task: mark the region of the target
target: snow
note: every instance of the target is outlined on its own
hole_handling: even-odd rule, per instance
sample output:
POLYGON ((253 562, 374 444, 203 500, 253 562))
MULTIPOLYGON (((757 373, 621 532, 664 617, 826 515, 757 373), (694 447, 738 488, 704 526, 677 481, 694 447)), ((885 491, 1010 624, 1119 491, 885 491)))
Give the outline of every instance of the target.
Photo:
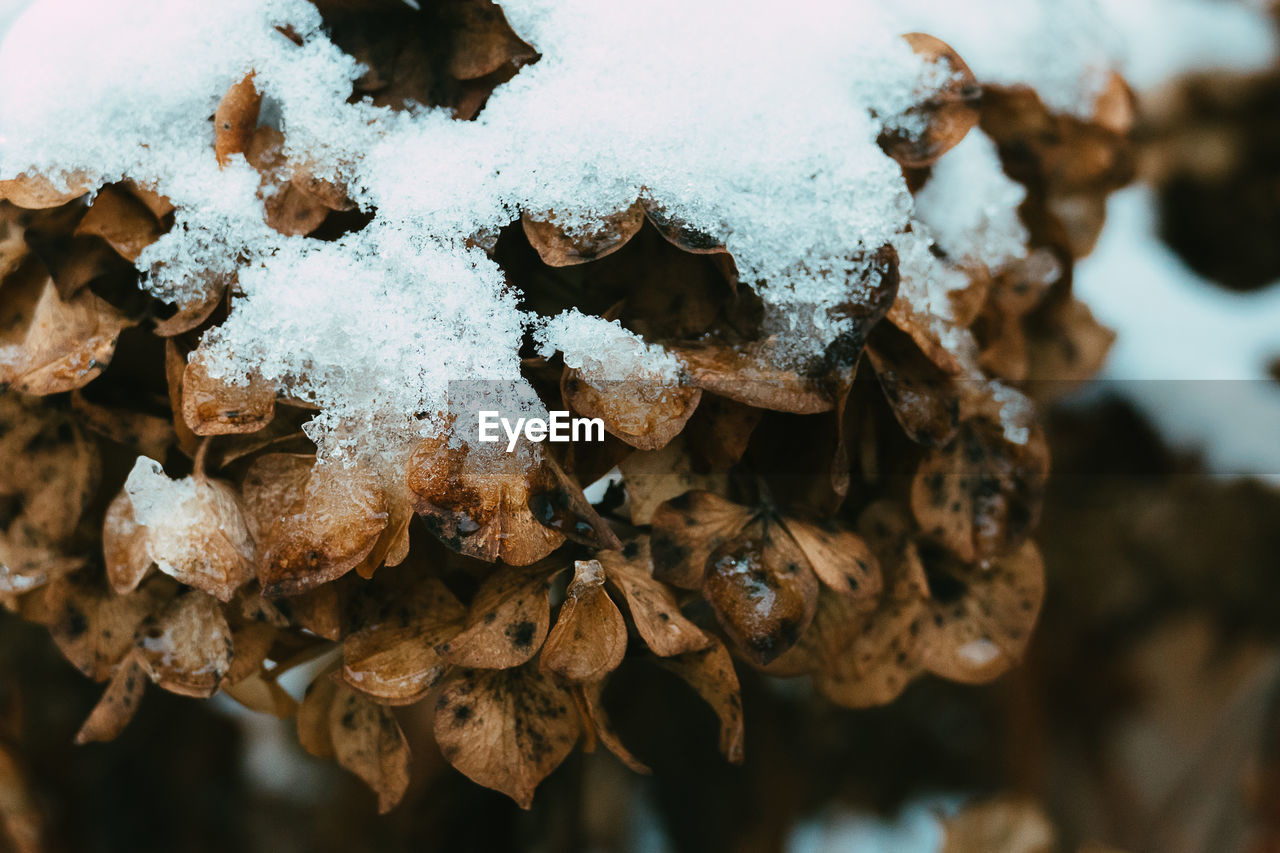
POLYGON ((1095 251, 1077 266, 1075 290, 1101 321, 1119 332, 1100 380, 1103 388, 1125 394, 1153 418, 1164 437, 1177 446, 1202 452, 1210 469, 1221 474, 1258 474, 1280 479, 1280 384, 1267 377, 1267 365, 1280 354, 1280 282, 1253 293, 1228 292, 1195 274, 1158 237, 1155 195, 1149 187, 1135 186, 1113 195, 1108 204, 1107 223, 1095 251))
POLYGON ((626 380, 671 384, 679 379, 682 365, 679 359, 659 346, 648 344, 639 336, 624 329, 617 320, 610 321, 591 315, 585 315, 575 310, 568 310, 539 324, 534 334, 541 347, 540 354, 549 358, 557 351, 562 352, 565 365, 576 370, 589 380, 619 381, 626 380))

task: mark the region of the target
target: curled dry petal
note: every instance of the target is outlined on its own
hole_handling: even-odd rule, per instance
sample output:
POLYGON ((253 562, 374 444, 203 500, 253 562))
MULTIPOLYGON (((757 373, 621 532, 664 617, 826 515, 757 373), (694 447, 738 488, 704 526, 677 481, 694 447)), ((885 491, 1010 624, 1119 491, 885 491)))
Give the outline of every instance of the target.
MULTIPOLYGON (((621 742, 611 724, 601 701, 603 681, 599 681, 576 686, 575 691, 584 724, 590 727, 601 742, 633 772, 648 775, 652 772, 650 768, 638 760, 621 742)), ((584 745, 584 751, 590 752, 594 749, 584 745)))
POLYGON ((437 578, 427 578, 420 581, 402 598, 398 598, 377 621, 365 625, 344 639, 341 677, 352 688, 384 704, 406 704, 419 700, 436 684, 446 671, 447 665, 434 648, 455 635, 463 628, 466 609, 437 578))
POLYGON ((800 414, 812 414, 829 411, 835 406, 833 400, 814 379, 800 376, 793 371, 774 366, 775 359, 763 344, 745 344, 737 347, 720 344, 701 344, 668 347, 686 363, 692 385, 709 392, 756 408, 800 414))
POLYGON ((61 185, 43 175, 37 174, 23 175, 13 179, 0 181, 0 200, 8 201, 19 207, 29 209, 42 209, 60 206, 84 194, 91 187, 82 174, 73 173, 63 176, 61 185))
POLYGON ((1047 446, 1039 427, 1024 428, 1012 436, 996 424, 976 419, 965 423, 954 441, 944 449, 930 451, 917 468, 911 487, 911 507, 922 529, 967 562, 990 560, 1017 547, 1025 540, 1037 520, 1049 465, 1047 446))
POLYGON ((282 719, 292 719, 297 713, 299 703, 272 678, 265 676, 261 673, 257 672, 223 687, 224 693, 249 710, 267 714, 282 719))
POLYGON ((301 495, 275 520, 266 536, 258 567, 258 577, 266 596, 296 595, 336 579, 355 568, 374 548, 388 523, 388 507, 385 493, 372 474, 360 467, 344 468, 340 463, 317 463, 312 469, 301 495))
POLYGON ((334 745, 330 730, 330 712, 338 691, 338 683, 323 672, 316 676, 306 689, 304 696, 298 707, 295 721, 300 744, 307 753, 320 759, 331 759, 334 754, 334 745))
POLYGON ((918 133, 905 130, 888 130, 881 136, 880 145, 901 165, 912 168, 928 166, 960 142, 979 121, 977 105, 980 90, 973 72, 952 48, 935 37, 920 33, 911 33, 903 36, 915 53, 931 63, 941 66, 952 75, 943 87, 921 104, 908 112, 905 125, 922 124, 925 129, 918 133))
POLYGON ((796 643, 813 618, 818 600, 818 583, 802 552, 779 522, 761 514, 713 551, 707 561, 702 594, 714 611, 721 626, 737 648, 762 665, 770 662, 796 643))
POLYGON ((109 505, 104 521, 103 538, 104 559, 107 578, 114 592, 122 595, 130 593, 138 587, 153 563, 148 546, 147 529, 138 524, 134 516, 133 504, 126 491, 122 491, 109 505))
POLYGON ((650 544, 654 575, 659 580, 686 589, 700 589, 706 574, 708 561, 714 551, 734 536, 753 516, 752 510, 705 491, 690 491, 664 503, 653 512, 651 521, 653 528, 650 544))
POLYGON ((435 707, 434 733, 445 760, 478 784, 506 793, 523 808, 529 809, 537 785, 566 758, 577 740, 581 725, 571 692, 540 673, 534 665, 516 669, 495 671, 461 670, 448 678, 435 707))
POLYGON ((184 368, 182 380, 182 414, 187 426, 198 436, 250 433, 264 428, 274 417, 276 397, 275 388, 255 375, 245 384, 234 383, 211 376, 198 350, 184 368))
POLYGON ((167 690, 182 695, 206 699, 216 692, 231 663, 233 651, 231 630, 216 600, 202 592, 191 590, 176 598, 159 614, 148 618, 137 630, 136 645, 140 662, 154 683, 167 690))
POLYGON ((744 734, 743 717, 739 683, 729 654, 722 643, 715 639, 707 649, 659 659, 658 663, 678 676, 692 687, 711 707, 720 721, 720 751, 733 763, 741 763, 744 757, 743 746, 744 734))
POLYGON ((881 578, 878 560, 865 541, 855 533, 834 522, 808 522, 788 517, 783 523, 818 578, 834 592, 864 598, 875 598, 881 591, 881 578))
POLYGON ((569 266, 600 259, 620 249, 640 230, 645 218, 643 205, 638 200, 628 208, 605 218, 592 233, 568 233, 551 219, 541 221, 526 213, 522 217, 522 225, 525 235, 544 263, 553 267, 569 266))
POLYGON ((698 406, 702 393, 701 389, 687 386, 645 382, 641 380, 629 381, 592 382, 572 368, 566 368, 561 378, 561 390, 567 405, 582 416, 602 419, 606 431, 639 450, 655 450, 666 446, 684 427, 698 406))
POLYGON ((436 646, 436 650, 447 663, 468 667, 491 669, 504 669, 517 666, 531 659, 543 644, 550 624, 550 585, 555 576, 568 567, 564 562, 552 558, 530 566, 498 566, 479 588, 469 607, 464 630, 448 641, 436 646))
POLYGON ((572 682, 593 682, 601 680, 621 663, 626 651, 627 635, 625 622, 619 610, 604 589, 605 571, 599 560, 575 561, 575 574, 567 589, 567 596, 560 609, 556 623, 547 637, 540 660, 543 669, 572 682))
POLYGON ((39 395, 55 394, 81 387, 97 377, 111 360, 120 332, 132 323, 108 303, 86 289, 65 300, 58 293, 55 283, 38 263, 27 263, 0 283, 0 387, 11 386, 22 392, 39 395))
POLYGON ((136 714, 145 690, 147 676, 143 668, 134 655, 130 654, 119 666, 101 697, 75 736, 75 742, 79 744, 114 740, 124 729, 136 714))
POLYGON ((409 467, 408 484, 413 496, 415 511, 424 518, 428 528, 449 548, 462 554, 491 562, 498 560, 513 565, 528 565, 545 557, 565 541, 564 533, 540 523, 529 504, 545 477, 537 467, 529 468, 520 453, 494 454, 480 459, 470 446, 450 447, 446 439, 424 440, 415 450, 409 467))
POLYGON ((410 756, 408 742, 390 709, 375 703, 340 684, 330 705, 328 719, 330 740, 334 754, 339 764, 356 775, 370 787, 377 796, 379 813, 387 813, 401 800, 408 786, 410 756))
POLYGON ((608 583, 620 591, 627 604, 637 631, 648 647, 657 655, 667 657, 706 648, 712 639, 683 615, 670 588, 654 578, 648 536, 627 542, 620 551, 601 551, 596 555, 605 568, 608 583))
POLYGON ((925 636, 922 642, 922 662, 928 670, 952 680, 967 683, 983 683, 996 678, 1020 661, 1038 616, 1044 593, 1043 563, 1034 545, 1028 541, 1012 554, 999 559, 988 569, 957 565, 955 560, 941 557, 934 571, 949 574, 949 586, 960 585, 964 592, 950 601, 931 601, 932 618, 926 622, 925 636))
POLYGON ((219 166, 225 166, 232 154, 247 152, 257 125, 263 95, 255 88, 252 71, 238 82, 232 85, 223 97, 214 114, 215 140, 215 155, 219 166))
POLYGON ((881 328, 866 349, 866 354, 876 374, 880 386, 896 420, 912 441, 930 447, 944 446, 954 439, 960 423, 960 399, 953 372, 934 363, 910 336, 890 327, 881 328))
POLYGON ((130 595, 114 595, 75 575, 52 582, 45 590, 42 618, 63 655, 80 671, 97 681, 104 681, 112 675, 117 665, 132 648, 135 631, 158 605, 158 590, 147 586, 130 595))
POLYGON ((631 453, 618 464, 627 496, 627 505, 632 523, 636 525, 646 525, 650 523, 654 513, 661 504, 692 489, 711 490, 724 486, 727 478, 722 474, 706 474, 695 472, 684 433, 660 450, 631 453))
POLYGON ((161 224, 143 201, 123 187, 109 184, 100 190, 73 232, 80 236, 96 236, 102 238, 118 254, 130 262, 135 261, 145 248, 159 238, 162 232, 161 224))

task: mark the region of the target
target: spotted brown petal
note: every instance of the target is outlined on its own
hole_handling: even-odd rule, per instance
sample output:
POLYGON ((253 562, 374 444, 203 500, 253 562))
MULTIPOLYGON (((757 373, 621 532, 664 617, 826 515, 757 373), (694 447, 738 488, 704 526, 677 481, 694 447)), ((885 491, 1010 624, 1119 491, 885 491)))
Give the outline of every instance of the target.
MULTIPOLYGON (((423 517, 429 530, 449 548, 464 555, 491 562, 498 560, 511 565, 529 565, 547 556, 565 540, 564 533, 540 523, 529 504, 531 497, 547 478, 535 468, 531 471, 520 453, 496 454, 479 460, 470 446, 450 447, 446 439, 426 439, 416 449, 409 465, 408 480, 416 512, 423 517)), ((549 515, 554 517, 555 506, 548 503, 549 515)))
POLYGON ((880 386, 896 420, 912 441, 930 447, 944 446, 954 438, 960 422, 960 398, 953 375, 948 369, 940 367, 923 352, 911 337, 884 323, 866 349, 866 355, 875 371, 880 386))
POLYGON ((377 796, 379 813, 383 814, 391 810, 402 798, 408 786, 410 753, 407 740, 391 710, 364 697, 343 685, 338 685, 329 712, 329 731, 334 755, 339 764, 356 775, 370 787, 377 796))
POLYGON ((385 704, 406 704, 419 700, 443 676, 448 666, 434 648, 455 635, 463 628, 466 609, 437 578, 425 578, 389 605, 379 619, 363 627, 344 638, 341 677, 351 688, 385 704))
POLYGON ((719 749, 732 763, 740 764, 743 760, 744 726, 739 684, 731 657, 723 644, 713 638, 712 645, 705 649, 659 659, 659 665, 677 675, 694 689, 715 712, 720 722, 719 749))
POLYGON ((144 693, 147 680, 146 674, 134 655, 130 654, 120 664, 104 692, 74 737, 77 744, 114 740, 124 729, 133 718, 137 711, 144 693))
POLYGON ((711 554, 746 525, 754 513, 749 508, 733 503, 710 492, 697 490, 687 492, 662 504, 653 514, 651 521, 653 529, 650 542, 654 576, 664 582, 687 589, 698 589, 702 586, 711 554))
POLYGON ((150 584, 129 595, 114 595, 87 579, 72 575, 52 582, 46 589, 41 616, 61 652, 80 671, 97 681, 104 681, 112 675, 117 665, 130 651, 136 630, 157 605, 158 587, 150 584))
POLYGON ((881 578, 878 560, 865 541, 854 532, 835 522, 809 522, 794 518, 786 518, 783 523, 818 578, 834 592, 866 598, 875 598, 881 592, 881 578))
POLYGON ((987 569, 958 565, 954 559, 940 558, 936 572, 949 574, 951 585, 959 584, 965 591, 952 601, 931 601, 932 618, 926 620, 923 644, 923 665, 931 671, 946 678, 966 683, 982 683, 996 678, 1021 660, 1038 616, 1044 593, 1043 563, 1034 545, 1028 541, 1012 554, 998 559, 987 569))
POLYGON ((540 667, 571 682, 593 682, 601 680, 621 663, 626 651, 627 635, 625 622, 620 612, 604 588, 605 571, 599 560, 575 561, 575 575, 568 587, 555 624, 548 635, 540 659, 540 667))
POLYGON ((922 529, 967 562, 991 560, 1024 542, 1038 518, 1049 463, 1047 447, 1040 428, 1033 426, 1011 436, 998 425, 985 420, 966 421, 953 443, 943 449, 930 451, 918 466, 911 486, 911 507, 922 529))
POLYGON ((818 582, 803 553, 779 522, 762 513, 711 553, 707 561, 707 572, 702 591, 722 627, 737 649, 761 665, 769 663, 796 643, 811 622, 817 607, 818 582))
POLYGON ((648 536, 625 543, 621 551, 600 551, 596 557, 606 569, 608 583, 617 588, 626 602, 636 628, 642 639, 655 654, 664 657, 706 648, 712 640, 683 615, 670 588, 654 578, 648 536))
POLYGON ((578 739, 581 726, 571 693, 531 665, 516 669, 495 671, 461 670, 448 678, 435 707, 434 734, 445 760, 473 781, 508 795, 523 808, 529 809, 537 785, 565 759, 578 739))
MULTIPOLYGON (((601 697, 604 681, 598 681, 575 686, 575 691, 583 718, 584 725, 590 726, 601 742, 633 772, 648 775, 652 772, 650 768, 639 760, 624 746, 613 728, 602 704, 601 697)), ((584 745, 584 751, 589 752, 594 750, 584 745)))
POLYGON ((149 618, 138 627, 135 641, 139 661, 154 683, 172 693, 205 699, 216 692, 223 677, 230 667, 233 652, 231 631, 217 601, 212 597, 196 590, 191 590, 174 599, 163 611, 149 618))
POLYGON ((270 528, 258 566, 258 577, 265 595, 296 595, 336 579, 355 568, 373 550, 388 522, 388 508, 385 493, 373 475, 359 466, 348 468, 333 462, 315 464, 302 494, 270 528))
POLYGON ((518 666, 531 659, 543 644, 550 624, 550 585, 554 577, 567 568, 566 562, 552 558, 529 566, 498 566, 479 587, 468 609, 465 629, 452 639, 437 646, 436 650, 446 662, 464 667, 502 669, 518 666))

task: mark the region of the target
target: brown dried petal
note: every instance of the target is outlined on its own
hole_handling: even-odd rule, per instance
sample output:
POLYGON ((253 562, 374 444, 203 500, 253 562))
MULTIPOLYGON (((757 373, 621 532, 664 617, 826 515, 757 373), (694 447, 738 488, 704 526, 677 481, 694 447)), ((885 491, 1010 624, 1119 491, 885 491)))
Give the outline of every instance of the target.
POLYGON ((952 75, 947 84, 921 104, 908 112, 908 123, 925 122, 927 127, 921 134, 902 130, 886 132, 879 142, 887 153, 904 166, 914 168, 928 166, 961 141, 978 122, 979 114, 976 104, 980 91, 976 78, 967 65, 951 47, 935 37, 920 33, 911 33, 903 36, 915 53, 931 63, 943 65, 952 75))
POLYGON ((62 176, 61 185, 42 175, 36 174, 23 175, 13 179, 0 181, 0 200, 8 201, 19 207, 29 209, 42 209, 60 206, 84 194, 90 187, 82 174, 73 173, 62 176))
POLYGON ((216 692, 223 677, 230 667, 233 649, 230 629, 216 599, 193 589, 173 600, 163 612, 150 618, 138 628, 136 642, 140 662, 154 683, 167 690, 182 695, 206 699, 216 692))
POLYGON ((835 523, 813 523, 787 518, 783 523, 817 577, 835 593, 873 599, 881 592, 882 583, 878 561, 865 541, 855 533, 835 523))
POLYGON ((273 679, 264 676, 260 673, 255 673, 228 685, 224 685, 223 692, 247 709, 284 719, 291 719, 297 714, 299 703, 273 679))
POLYGON ((1012 550, 1025 540, 1038 518, 1049 464, 1047 447, 1039 427, 1028 428, 1021 444, 1009 438, 1000 427, 984 420, 967 421, 954 441, 944 449, 930 451, 918 466, 912 483, 911 504, 916 519, 927 534, 940 541, 966 562, 985 561, 1012 550))
POLYGON ((997 560, 988 570, 953 565, 948 568, 954 579, 968 587, 960 599, 950 603, 935 601, 930 604, 935 618, 926 621, 926 634, 923 644, 923 664, 927 669, 946 678, 966 683, 982 683, 994 679, 1020 661, 1038 616, 1044 593, 1043 563, 1034 545, 1028 541, 1015 553, 997 560))
POLYGON ((165 375, 174 432, 179 448, 190 457, 194 458, 201 444, 201 439, 193 433, 183 417, 182 382, 187 362, 174 339, 170 338, 165 340, 165 375))
POLYGON ((626 651, 627 641, 626 625, 621 613, 604 589, 605 571, 599 560, 575 561, 575 575, 567 590, 567 596, 560 609, 556 623, 547 637, 540 660, 540 667, 572 682, 593 682, 601 680, 621 663, 626 651))
POLYGON ((75 736, 75 743, 103 742, 114 740, 135 716, 144 693, 147 680, 146 674, 132 653, 119 666, 101 697, 75 736))
POLYGON ((696 473, 683 433, 661 450, 631 453, 618 464, 627 496, 627 505, 632 523, 636 525, 648 525, 660 505, 693 489, 706 490, 723 489, 727 482, 725 475, 696 473))
POLYGON ((473 668, 502 669, 518 666, 532 658, 543 644, 550 624, 550 585, 555 576, 568 567, 564 562, 552 558, 530 566, 498 566, 479 588, 469 607, 465 629, 450 641, 438 645, 436 649, 447 663, 473 668))
POLYGON ((169 419, 128 409, 97 404, 87 400, 80 391, 72 391, 71 404, 81 423, 88 429, 111 440, 136 450, 142 455, 157 459, 163 458, 168 448, 175 440, 174 429, 169 419))
POLYGON ((265 595, 296 595, 336 579, 355 568, 372 550, 389 521, 386 495, 373 476, 359 467, 345 468, 340 463, 317 463, 312 470, 303 494, 270 529, 258 567, 258 576, 265 595))
POLYGON ((843 707, 862 708, 883 705, 895 700, 922 669, 919 627, 926 618, 925 600, 921 594, 888 595, 874 611, 863 617, 831 597, 829 613, 837 620, 842 611, 846 620, 843 629, 828 629, 821 608, 814 626, 827 637, 822 669, 815 676, 815 686, 827 698, 843 707), (841 636, 848 637, 848 643, 833 647, 832 641, 841 636))
POLYGON ((875 370, 878 381, 895 418, 912 441, 930 447, 944 446, 953 439, 959 426, 960 414, 959 395, 952 375, 929 359, 908 336, 883 328, 866 349, 868 359, 875 370))
POLYGON ((811 622, 817 607, 818 583, 803 553, 777 520, 761 515, 713 551, 707 560, 707 573, 702 589, 703 596, 711 606, 721 626, 737 648, 759 664, 767 664, 795 644, 811 622))
POLYGON ((396 600, 382 619, 347 636, 343 643, 343 664, 340 677, 351 687, 384 704, 406 704, 419 700, 441 677, 448 668, 434 647, 456 635, 463 627, 466 609, 438 579, 426 578, 418 583, 410 594, 396 600))
MULTIPOLYGON (((245 153, 248 161, 262 174, 259 193, 263 200, 267 225, 287 236, 303 236, 312 232, 324 221, 330 209, 323 201, 294 183, 292 179, 296 170, 286 161, 283 150, 283 134, 275 128, 264 126, 256 129, 245 153)), ((306 178, 301 183, 308 183, 306 178)))
POLYGON ((1050 853, 1059 849, 1054 828, 1041 809, 1026 798, 1001 797, 968 806, 955 815, 942 821, 945 840, 940 853, 1050 853))
POLYGON ((698 345, 673 346, 668 348, 686 363, 692 385, 726 398, 758 408, 800 414, 813 414, 832 410, 835 403, 816 381, 798 375, 793 371, 773 366, 776 360, 762 344, 751 344, 738 346, 698 345))
POLYGON ((225 166, 232 154, 247 152, 257 125, 263 95, 255 88, 252 71, 238 82, 232 85, 223 97, 214 114, 215 140, 215 155, 219 166, 225 166))
POLYGON ((109 505, 105 518, 103 532, 103 548, 107 579, 114 591, 122 595, 132 592, 138 587, 153 563, 147 544, 147 530, 138 524, 134 516, 133 505, 126 491, 121 491, 109 505))
POLYGON ((158 220, 138 197, 124 188, 114 185, 109 185, 100 189, 73 233, 80 236, 96 236, 102 238, 122 257, 131 262, 136 260, 145 248, 160 237, 162 229, 158 220))
POLYGON ((0 387, 11 386, 28 394, 45 395, 59 393, 81 387, 97 377, 111 359, 120 332, 131 323, 112 306, 88 290, 84 290, 67 300, 61 298, 53 281, 37 264, 31 264, 10 275, 0 286, 0 353, 0 387))
POLYGON ((648 537, 642 537, 625 544, 621 551, 601 551, 596 555, 606 569, 608 582, 619 590, 626 601, 637 631, 648 647, 657 655, 665 657, 706 648, 711 642, 710 638, 683 615, 670 588, 654 578, 648 537))
POLYGON ((581 726, 571 693, 539 672, 534 666, 498 671, 460 671, 448 679, 436 705, 433 731, 445 760, 478 784, 506 793, 523 808, 529 809, 537 785, 566 758, 577 740, 581 726))
POLYGON ((329 724, 330 714, 338 689, 339 684, 322 672, 308 686, 297 710, 296 721, 299 743, 308 754, 321 759, 331 759, 334 754, 334 746, 329 724))
POLYGON ((155 324, 155 333, 159 336, 165 338, 173 337, 196 328, 209 319, 225 298, 227 289, 226 284, 217 284, 206 289, 201 296, 191 303, 180 305, 174 314, 162 320, 157 320, 155 324))
POLYGON ((684 427, 698 406, 702 393, 701 389, 682 385, 668 385, 638 381, 590 382, 577 371, 567 367, 561 378, 561 389, 566 405, 582 416, 601 419, 607 432, 639 450, 655 450, 666 446, 684 427))
POLYGON ((135 631, 156 605, 156 599, 146 587, 130 595, 115 595, 91 585, 74 576, 53 582, 46 589, 42 614, 54 641, 67 659, 79 670, 96 681, 103 681, 110 677, 117 665, 132 648, 135 631))
MULTIPOLYGON (((601 742, 633 772, 648 775, 652 772, 648 766, 641 762, 622 744, 603 707, 601 700, 603 681, 576 686, 575 690, 578 697, 584 724, 590 726, 601 742)), ((584 751, 590 752, 594 750, 584 745, 584 751)))
POLYGON ((314 456, 306 454, 268 453, 256 458, 247 471, 241 487, 246 519, 255 540, 263 541, 277 522, 285 518, 291 507, 303 499, 315 460, 314 456))
POLYGON ((707 649, 659 659, 659 665, 673 672, 691 686, 710 706, 720 720, 720 750, 732 763, 739 764, 743 761, 744 728, 739 684, 731 657, 723 644, 713 638, 712 645, 707 649))
POLYGON ((664 503, 654 511, 651 521, 653 529, 650 545, 654 576, 663 582, 687 589, 700 589, 707 572, 708 563, 712 553, 741 530, 752 519, 753 511, 706 491, 690 491, 664 503))
POLYGON ((518 64, 536 57, 536 51, 520 39, 511 28, 498 5, 487 0, 467 0, 456 7, 454 24, 458 28, 454 35, 448 63, 448 74, 459 80, 471 80, 491 74, 509 62, 518 64))
POLYGON ((279 633, 277 627, 267 622, 250 622, 232 629, 233 657, 224 677, 222 686, 225 690, 260 672, 279 633))
POLYGON ((250 433, 264 428, 274 417, 276 393, 275 388, 260 378, 252 376, 247 384, 241 385, 211 377, 198 350, 186 365, 182 380, 182 414, 187 425, 198 436, 250 433))
POLYGON ((553 267, 571 266, 603 258, 623 247, 640 229, 644 222, 644 207, 638 200, 628 208, 606 217, 593 233, 568 235, 553 219, 540 221, 525 213, 521 220, 525 235, 544 263, 553 267))
POLYGON ((499 560, 512 565, 529 565, 547 556, 564 541, 564 534, 540 523, 529 506, 530 497, 539 481, 538 471, 528 471, 517 453, 494 457, 492 466, 473 458, 470 447, 450 448, 445 439, 427 439, 415 450, 409 467, 408 484, 413 494, 415 511, 425 519, 428 529, 448 547, 464 555, 491 562, 499 560))
POLYGON ((329 729, 334 754, 339 764, 362 779, 377 794, 379 814, 389 812, 402 798, 409 784, 409 746, 404 734, 390 709, 376 703, 339 684, 329 710, 329 729))

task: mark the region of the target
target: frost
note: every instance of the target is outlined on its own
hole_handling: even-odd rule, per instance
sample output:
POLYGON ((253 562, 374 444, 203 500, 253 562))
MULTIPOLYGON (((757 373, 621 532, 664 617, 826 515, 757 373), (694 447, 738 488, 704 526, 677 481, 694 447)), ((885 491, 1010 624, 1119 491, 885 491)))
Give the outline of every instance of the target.
POLYGON ((959 144, 941 157, 933 167, 928 181, 915 198, 915 217, 928 227, 938 245, 956 260, 966 259, 984 264, 993 270, 1024 254, 1028 236, 1017 212, 1026 195, 1025 188, 1004 175, 994 141, 975 129, 959 144))
MULTIPOLYGON (((439 433, 482 398, 515 415, 540 408, 519 370, 519 350, 527 328, 584 369, 637 371, 671 380, 679 363, 613 324, 573 316, 544 321, 521 310, 497 266, 479 249, 523 213, 553 218, 572 234, 587 234, 636 201, 723 244, 764 305, 764 327, 780 356, 797 362, 823 351, 851 322, 831 309, 870 296, 877 283, 868 258, 882 245, 903 242, 913 206, 899 167, 877 145, 878 136, 943 81, 899 37, 913 28, 950 40, 982 78, 1043 84, 1050 105, 1078 107, 1094 87, 1092 19, 1045 2, 956 7, 918 0, 903 11, 883 0, 812 1, 783 15, 763 0, 610 4, 589 0, 510 0, 501 4, 510 23, 542 56, 495 92, 476 122, 460 122, 442 108, 398 112, 348 100, 362 68, 329 41, 316 8, 302 0, 36 1, 11 28, 0 49, 0 76, 23 84, 0 87, 0 179, 33 171, 86 179, 92 187, 127 176, 169 197, 176 207, 174 228, 137 259, 150 291, 185 306, 232 288, 231 315, 201 343, 209 374, 239 383, 255 374, 320 411, 308 429, 324 456, 404 451, 419 436, 439 433), (260 119, 283 132, 287 160, 345 188, 374 219, 365 229, 333 242, 283 236, 266 227, 257 174, 238 154, 222 169, 213 159, 211 115, 225 91, 251 71, 264 100, 260 119)), ((1013 251, 1012 196, 979 138, 943 160, 922 209, 944 245, 982 233, 984 259, 1013 251), (980 178, 979 193, 968 196, 969 178, 980 178)), ((954 284, 925 274, 922 299, 934 302, 954 284)))
POLYGON ((548 358, 557 351, 562 353, 566 366, 578 370, 587 380, 633 380, 664 383, 673 383, 680 377, 681 361, 659 346, 648 344, 639 336, 623 328, 620 323, 574 311, 568 311, 542 322, 534 332, 541 348, 539 353, 548 358))

